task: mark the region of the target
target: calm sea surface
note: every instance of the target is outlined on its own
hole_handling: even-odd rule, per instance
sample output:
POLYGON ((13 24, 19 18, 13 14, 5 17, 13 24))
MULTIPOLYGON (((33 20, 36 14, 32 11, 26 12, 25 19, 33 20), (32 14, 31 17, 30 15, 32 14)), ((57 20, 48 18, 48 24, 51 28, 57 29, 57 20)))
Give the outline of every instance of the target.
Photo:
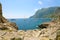
POLYGON ((45 22, 48 22, 52 20, 50 19, 42 19, 34 18, 31 18, 27 19, 7 19, 11 22, 15 22, 17 25, 20 31, 21 30, 28 30, 37 29, 37 26, 45 22))

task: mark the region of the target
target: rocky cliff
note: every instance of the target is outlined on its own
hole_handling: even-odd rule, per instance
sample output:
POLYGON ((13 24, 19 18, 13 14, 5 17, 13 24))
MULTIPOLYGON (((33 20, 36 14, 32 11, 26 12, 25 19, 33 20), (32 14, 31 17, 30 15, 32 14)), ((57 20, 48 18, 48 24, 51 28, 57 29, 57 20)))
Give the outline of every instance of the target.
MULTIPOLYGON (((24 31, 24 30, 13 31, 9 30, 8 31, 4 30, 6 31, 1 30, 0 33, 0 40, 60 40, 60 22, 54 23, 56 22, 49 22, 48 24, 50 24, 46 27, 48 28, 39 29, 31 30, 24 31)), ((43 25, 47 24, 48 23, 43 23, 45 24, 43 25)))
POLYGON ((0 2, 0 23, 4 23, 8 22, 7 19, 4 18, 2 14, 2 6, 0 2))
POLYGON ((18 28, 15 23, 12 22, 12 23, 7 20, 7 19, 3 17, 2 10, 2 6, 0 2, 0 30, 7 30, 5 29, 12 30, 18 30, 18 28))
POLYGON ((60 20, 59 22, 60 19, 57 20, 57 19, 47 23, 48 22, 42 23, 44 24, 39 25, 39 29, 31 30, 23 31, 25 30, 18 30, 18 28, 15 23, 11 22, 10 22, 2 16, 2 5, 0 3, 0 40, 60 40, 60 20), (40 30, 40 28, 41 28, 41 29, 40 30))
POLYGON ((58 18, 56 17, 60 16, 60 7, 50 7, 46 8, 38 9, 34 15, 29 18, 58 18))

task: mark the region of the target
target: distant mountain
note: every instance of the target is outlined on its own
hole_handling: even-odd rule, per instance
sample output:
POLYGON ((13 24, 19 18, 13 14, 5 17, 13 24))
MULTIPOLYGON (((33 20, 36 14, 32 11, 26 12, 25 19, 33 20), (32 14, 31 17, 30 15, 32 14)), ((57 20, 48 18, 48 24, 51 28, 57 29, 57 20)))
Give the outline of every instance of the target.
POLYGON ((60 7, 50 7, 48 8, 43 8, 38 10, 35 14, 36 15, 34 15, 29 18, 55 18, 59 16, 60 16, 60 7))

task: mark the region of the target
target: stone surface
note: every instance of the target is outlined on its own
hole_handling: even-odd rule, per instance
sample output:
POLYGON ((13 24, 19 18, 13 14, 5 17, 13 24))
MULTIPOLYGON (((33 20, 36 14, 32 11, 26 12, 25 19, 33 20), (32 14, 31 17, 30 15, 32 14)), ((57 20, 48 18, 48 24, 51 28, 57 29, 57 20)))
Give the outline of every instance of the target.
POLYGON ((18 28, 15 23, 8 22, 6 23, 0 23, 0 30, 18 30, 18 28))
MULTIPOLYGON (((57 40, 55 39, 59 40, 60 36, 57 35, 60 35, 60 30, 59 32, 60 28, 60 24, 56 23, 53 25, 52 24, 52 23, 49 25, 50 27, 39 30, 40 29, 30 30, 25 31, 23 30, 14 31, 12 30, 0 30, 0 39, 3 40, 57 40), (56 26, 56 24, 57 24, 57 25, 56 26), (58 38, 57 39, 57 37, 58 37, 58 38)), ((5 24, 4 22, 5 27, 7 24, 9 27, 10 24, 9 23, 5 24)), ((14 29, 13 27, 12 29, 14 29)), ((11 27, 11 26, 10 25, 10 27, 11 27)))
POLYGON ((23 30, 13 31, 7 30, 9 31, 5 30, 0 30, 0 39, 5 40, 10 40, 14 39, 15 40, 15 39, 28 40, 55 40, 57 36, 57 34, 56 34, 59 28, 55 29, 57 28, 49 28, 40 30, 39 29, 33 30, 29 30, 25 31, 23 30), (53 31, 52 32, 52 30, 53 30, 53 31))

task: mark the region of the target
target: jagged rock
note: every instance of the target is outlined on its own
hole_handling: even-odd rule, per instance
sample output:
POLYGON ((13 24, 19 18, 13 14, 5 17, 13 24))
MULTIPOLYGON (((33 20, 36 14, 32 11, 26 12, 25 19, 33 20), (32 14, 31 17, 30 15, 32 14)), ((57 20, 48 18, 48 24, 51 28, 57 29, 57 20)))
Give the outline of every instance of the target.
POLYGON ((9 21, 3 17, 2 12, 2 6, 0 2, 0 23, 5 23, 9 21))

